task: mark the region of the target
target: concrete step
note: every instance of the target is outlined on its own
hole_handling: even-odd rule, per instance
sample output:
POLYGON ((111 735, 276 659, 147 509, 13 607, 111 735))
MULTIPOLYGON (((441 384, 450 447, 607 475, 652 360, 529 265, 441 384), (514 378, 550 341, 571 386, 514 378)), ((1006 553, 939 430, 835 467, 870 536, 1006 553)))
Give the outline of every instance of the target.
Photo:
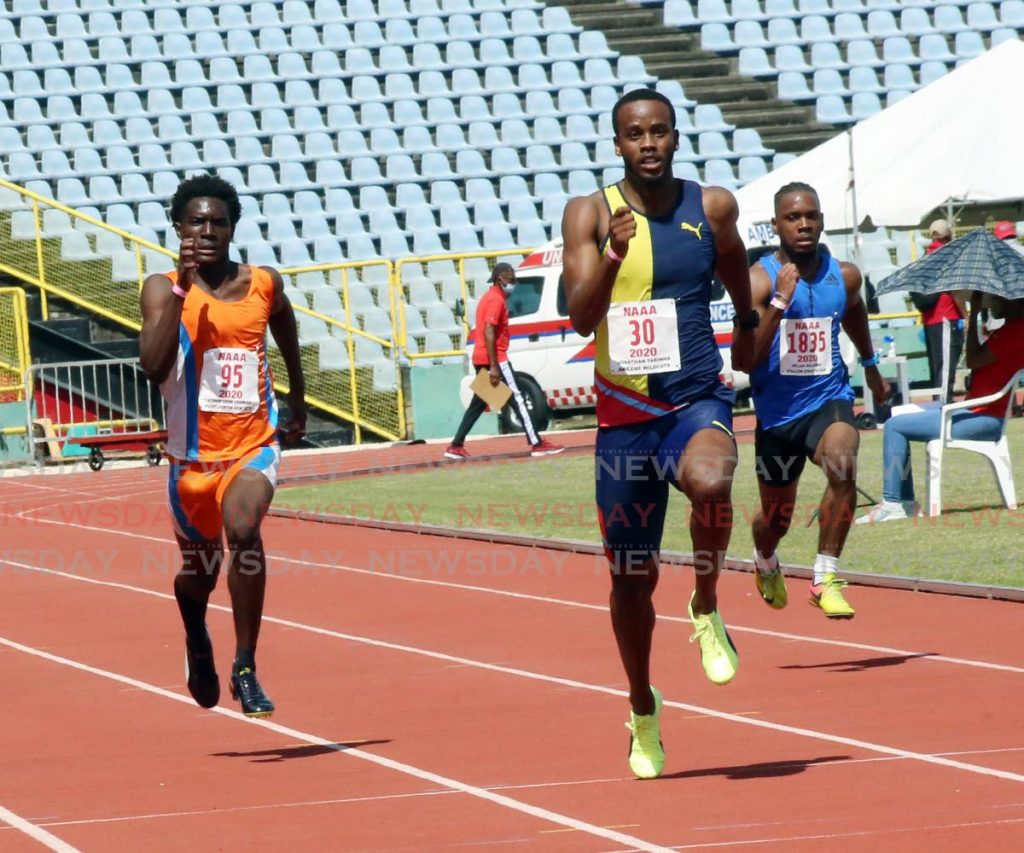
POLYGON ((772 90, 763 84, 746 78, 737 78, 729 80, 689 80, 684 85, 684 90, 687 96, 703 103, 732 104, 742 104, 747 102, 762 103, 775 100, 772 90))
POLYGON ((814 124, 814 112, 809 108, 772 101, 767 101, 761 104, 741 103, 719 103, 723 114, 727 120, 742 127, 790 127, 794 125, 807 126, 814 124))
POLYGON ((728 59, 711 55, 707 56, 693 56, 689 54, 672 52, 668 54, 660 53, 644 58, 645 66, 648 72, 664 79, 678 80, 686 90, 690 78, 710 78, 725 79, 733 74, 732 64, 728 59))
POLYGON ((762 142, 766 147, 773 149, 777 152, 802 154, 830 139, 842 130, 832 128, 801 128, 794 126, 786 129, 766 129, 760 130, 762 142))

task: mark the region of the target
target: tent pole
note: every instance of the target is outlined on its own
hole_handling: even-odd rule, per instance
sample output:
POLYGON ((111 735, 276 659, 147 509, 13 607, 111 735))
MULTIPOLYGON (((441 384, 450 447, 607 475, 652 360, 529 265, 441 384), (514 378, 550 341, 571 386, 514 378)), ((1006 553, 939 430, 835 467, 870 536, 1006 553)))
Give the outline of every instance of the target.
POLYGON ((853 260, 857 266, 861 266, 859 238, 859 218, 857 208, 855 168, 854 161, 854 142, 852 129, 848 134, 849 179, 848 190, 851 196, 851 204, 853 223, 853 260))

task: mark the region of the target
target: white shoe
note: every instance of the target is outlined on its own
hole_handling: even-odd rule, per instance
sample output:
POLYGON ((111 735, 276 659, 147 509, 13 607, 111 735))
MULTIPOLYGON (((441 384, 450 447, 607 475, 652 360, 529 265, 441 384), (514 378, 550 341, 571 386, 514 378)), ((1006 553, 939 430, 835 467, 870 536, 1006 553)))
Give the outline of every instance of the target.
POLYGON ((855 520, 857 525, 903 520, 920 515, 920 505, 915 501, 906 501, 893 503, 885 502, 876 505, 866 514, 855 520))

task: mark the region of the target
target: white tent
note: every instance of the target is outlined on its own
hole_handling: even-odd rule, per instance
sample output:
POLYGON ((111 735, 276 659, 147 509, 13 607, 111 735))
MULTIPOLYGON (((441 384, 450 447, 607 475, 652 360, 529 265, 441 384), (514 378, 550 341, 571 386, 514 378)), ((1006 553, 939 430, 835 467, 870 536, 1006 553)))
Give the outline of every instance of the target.
POLYGON ((818 191, 828 231, 849 231, 869 217, 878 226, 917 226, 928 213, 952 200, 972 203, 1024 198, 1024 169, 1021 165, 1020 146, 1024 136, 1024 112, 1021 108, 1020 81, 1024 79, 1024 42, 1010 39, 899 102, 736 191, 740 211, 741 233, 748 245, 763 242, 757 233, 758 224, 771 221, 774 192, 790 181, 806 181, 818 191))

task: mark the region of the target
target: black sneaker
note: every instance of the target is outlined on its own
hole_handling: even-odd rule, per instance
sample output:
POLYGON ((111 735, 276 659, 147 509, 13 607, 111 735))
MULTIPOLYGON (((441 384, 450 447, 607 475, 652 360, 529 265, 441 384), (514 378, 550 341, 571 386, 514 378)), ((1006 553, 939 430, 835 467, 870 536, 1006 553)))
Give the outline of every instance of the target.
POLYGON ((217 706, 220 695, 220 683, 215 667, 211 640, 207 632, 202 639, 194 642, 186 636, 186 652, 185 667, 188 690, 197 704, 204 708, 211 708, 217 706))
POLYGON ((257 679, 254 668, 246 666, 234 671, 231 676, 230 691, 233 698, 239 701, 244 715, 254 717, 270 717, 275 709, 274 704, 264 692, 257 679))

